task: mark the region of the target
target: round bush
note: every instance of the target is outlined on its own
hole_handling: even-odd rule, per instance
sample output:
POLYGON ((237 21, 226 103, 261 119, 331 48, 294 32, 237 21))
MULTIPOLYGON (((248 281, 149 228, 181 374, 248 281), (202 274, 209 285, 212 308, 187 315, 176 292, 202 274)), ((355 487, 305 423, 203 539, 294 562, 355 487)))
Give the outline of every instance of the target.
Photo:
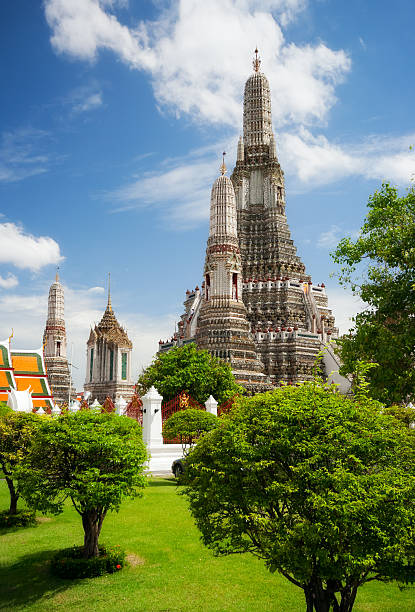
POLYGON ((99 557, 83 558, 83 547, 73 547, 60 551, 52 558, 51 565, 51 570, 54 575, 63 578, 72 579, 96 577, 108 573, 113 573, 122 569, 125 564, 125 552, 118 547, 111 547, 99 546, 99 557))
POLYGON ((15 514, 11 514, 7 511, 0 512, 0 528, 17 527, 34 526, 36 523, 35 512, 30 510, 20 510, 15 514))

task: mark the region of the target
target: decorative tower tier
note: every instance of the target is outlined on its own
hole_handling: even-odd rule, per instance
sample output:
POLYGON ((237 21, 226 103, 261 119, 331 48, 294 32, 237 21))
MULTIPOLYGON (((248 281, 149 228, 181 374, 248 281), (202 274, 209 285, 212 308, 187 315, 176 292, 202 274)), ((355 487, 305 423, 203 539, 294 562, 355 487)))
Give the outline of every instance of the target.
POLYGON ((64 315, 64 291, 63 287, 59 281, 59 276, 57 272, 55 282, 50 286, 48 301, 48 312, 46 325, 43 338, 44 350, 44 358, 49 381, 53 396, 55 402, 59 404, 67 403, 71 400, 70 395, 75 394, 70 374, 67 357, 67 343, 65 322, 64 315))
POLYGON ((113 311, 111 302, 110 291, 108 291, 108 300, 106 309, 100 323, 91 330, 87 345, 87 364, 86 381, 84 387, 85 391, 90 391, 92 399, 97 399, 102 404, 108 396, 114 402, 122 397, 128 402, 134 394, 134 384, 131 379, 131 362, 132 344, 126 332, 118 322, 113 311))
POLYGON ((198 318, 198 326, 196 332, 196 341, 199 347, 206 349, 214 355, 229 362, 237 382, 252 391, 259 391, 269 387, 264 381, 263 367, 258 359, 254 342, 246 315, 246 309, 242 299, 242 264, 237 235, 237 221, 235 195, 232 183, 225 175, 226 169, 224 161, 221 167, 222 174, 214 183, 211 194, 210 217, 210 230, 207 246, 204 270, 204 292, 198 318))

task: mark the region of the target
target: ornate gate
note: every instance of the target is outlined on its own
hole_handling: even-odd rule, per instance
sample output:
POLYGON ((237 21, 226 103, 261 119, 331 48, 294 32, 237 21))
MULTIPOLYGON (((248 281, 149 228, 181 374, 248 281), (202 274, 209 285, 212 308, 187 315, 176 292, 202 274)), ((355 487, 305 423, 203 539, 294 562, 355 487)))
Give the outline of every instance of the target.
MULTIPOLYGON (((181 393, 171 400, 162 403, 162 419, 163 427, 165 422, 168 418, 174 414, 179 411, 184 410, 191 408, 195 409, 206 410, 206 407, 195 400, 186 392, 182 391, 181 393)), ((177 444, 181 442, 177 439, 170 440, 164 439, 164 443, 177 444)))
POLYGON ((237 398, 232 398, 228 400, 217 406, 217 413, 218 417, 222 415, 222 414, 226 414, 229 413, 236 399, 237 398))
POLYGON ((143 404, 141 399, 138 394, 134 394, 131 399, 126 408, 126 416, 132 418, 138 422, 142 427, 143 421, 143 404))

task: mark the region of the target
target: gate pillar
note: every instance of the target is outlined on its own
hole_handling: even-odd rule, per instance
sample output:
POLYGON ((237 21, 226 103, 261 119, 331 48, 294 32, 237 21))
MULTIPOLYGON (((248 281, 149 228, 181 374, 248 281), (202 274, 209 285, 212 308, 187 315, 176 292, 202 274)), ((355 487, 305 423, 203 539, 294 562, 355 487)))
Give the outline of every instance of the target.
POLYGON ((161 409, 162 397, 155 388, 153 385, 150 390, 142 397, 143 407, 143 440, 146 445, 150 447, 159 447, 163 445, 162 430, 162 414, 161 409))
POLYGON ((214 399, 212 395, 210 395, 208 399, 207 399, 205 403, 206 411, 217 416, 217 410, 218 402, 214 399))

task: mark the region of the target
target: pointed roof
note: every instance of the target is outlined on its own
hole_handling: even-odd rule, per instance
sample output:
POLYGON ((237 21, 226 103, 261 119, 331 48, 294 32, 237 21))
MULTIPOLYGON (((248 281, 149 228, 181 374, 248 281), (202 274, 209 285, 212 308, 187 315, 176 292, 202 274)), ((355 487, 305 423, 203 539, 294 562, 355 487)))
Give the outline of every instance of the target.
POLYGON ((88 343, 94 342, 97 338, 103 337, 108 341, 126 348, 132 348, 132 344, 126 332, 119 323, 114 313, 111 302, 110 285, 110 279, 109 277, 108 288, 108 297, 106 309, 101 320, 98 325, 96 325, 94 330, 91 331, 88 343))

